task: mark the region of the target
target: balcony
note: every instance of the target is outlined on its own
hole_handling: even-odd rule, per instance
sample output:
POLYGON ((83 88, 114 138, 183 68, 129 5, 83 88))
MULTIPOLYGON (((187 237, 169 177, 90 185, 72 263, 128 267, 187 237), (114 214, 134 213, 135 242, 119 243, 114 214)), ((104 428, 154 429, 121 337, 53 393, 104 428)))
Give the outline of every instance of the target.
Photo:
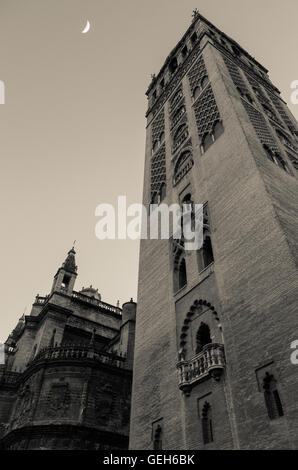
POLYGON ((189 360, 182 360, 177 363, 179 382, 179 388, 188 396, 193 385, 210 376, 217 380, 219 380, 225 366, 224 345, 216 343, 211 343, 204 346, 203 350, 191 359, 189 360))
POLYGON ((127 368, 126 357, 98 350, 92 346, 74 344, 72 345, 59 346, 51 347, 47 347, 38 352, 36 356, 27 364, 28 368, 40 362, 46 361, 46 362, 59 360, 68 361, 86 361, 91 360, 106 365, 119 368, 127 368))
POLYGON ((46 304, 48 300, 49 296, 42 297, 42 296, 37 295, 35 299, 35 304, 42 305, 42 306, 46 304))

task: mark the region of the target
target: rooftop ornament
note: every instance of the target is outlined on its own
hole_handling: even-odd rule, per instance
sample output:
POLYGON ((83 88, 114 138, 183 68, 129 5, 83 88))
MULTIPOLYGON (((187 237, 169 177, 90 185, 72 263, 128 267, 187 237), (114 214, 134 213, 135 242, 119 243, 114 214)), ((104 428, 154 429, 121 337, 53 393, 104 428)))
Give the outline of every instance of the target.
POLYGON ((191 21, 195 21, 199 14, 199 12, 197 8, 195 8, 192 13, 192 16, 193 20, 191 21))

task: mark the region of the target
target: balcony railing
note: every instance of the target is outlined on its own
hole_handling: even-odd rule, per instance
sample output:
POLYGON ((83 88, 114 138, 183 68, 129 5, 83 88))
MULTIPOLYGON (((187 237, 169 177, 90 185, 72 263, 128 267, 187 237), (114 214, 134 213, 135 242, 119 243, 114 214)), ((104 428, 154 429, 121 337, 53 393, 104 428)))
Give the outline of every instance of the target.
POLYGON ((106 311, 113 312, 111 313, 121 314, 122 310, 120 308, 104 302, 95 298, 90 297, 79 292, 73 291, 72 298, 75 299, 97 306, 106 311))
POLYGON ((35 299, 35 304, 44 305, 45 305, 45 304, 47 301, 49 297, 49 296, 42 297, 38 295, 37 295, 35 299))
POLYGON ((92 346, 83 346, 74 344, 74 345, 57 346, 53 347, 47 347, 38 352, 36 356, 26 365, 30 366, 40 361, 67 360, 93 360, 101 363, 107 365, 120 368, 126 368, 126 357, 102 351, 98 351, 92 346))
POLYGON ((183 360, 177 363, 178 374, 179 378, 179 388, 185 392, 189 393, 193 385, 206 377, 211 376, 217 380, 219 380, 221 374, 225 366, 224 348, 222 344, 215 343, 211 343, 204 346, 203 350, 191 359, 189 360, 183 360))

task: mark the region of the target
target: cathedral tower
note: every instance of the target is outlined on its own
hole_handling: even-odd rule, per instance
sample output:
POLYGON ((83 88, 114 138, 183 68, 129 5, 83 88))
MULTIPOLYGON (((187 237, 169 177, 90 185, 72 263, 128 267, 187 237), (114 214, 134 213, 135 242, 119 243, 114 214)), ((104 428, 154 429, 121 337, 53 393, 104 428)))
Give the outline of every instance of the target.
POLYGON ((298 382, 298 366, 291 364, 291 342, 297 339, 298 326, 297 307, 297 235, 298 231, 297 214, 298 201, 297 182, 298 160, 297 124, 279 93, 268 77, 267 70, 239 45, 195 11, 192 23, 150 84, 148 91, 147 132, 143 203, 148 208, 151 203, 200 203, 204 205, 204 243, 199 251, 187 251, 182 240, 141 240, 130 444, 130 449, 275 449, 298 448, 298 419, 296 397, 298 382))
POLYGON ((136 305, 132 300, 124 304, 122 308, 103 302, 97 289, 91 286, 75 292, 74 283, 78 274, 73 247, 55 276, 51 293, 43 297, 37 295, 29 315, 23 315, 5 343, 5 363, 0 366, 0 449, 96 449, 107 450, 128 448, 128 441, 133 354, 134 350, 135 316, 136 305))

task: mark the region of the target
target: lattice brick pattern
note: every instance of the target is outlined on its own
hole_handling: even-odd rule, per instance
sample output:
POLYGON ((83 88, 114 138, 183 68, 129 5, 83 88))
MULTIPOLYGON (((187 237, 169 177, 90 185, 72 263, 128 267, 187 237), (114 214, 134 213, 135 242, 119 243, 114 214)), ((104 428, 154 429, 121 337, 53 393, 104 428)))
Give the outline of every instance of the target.
POLYGON ((177 125, 180 120, 181 120, 182 116, 186 116, 186 110, 184 97, 179 104, 179 108, 178 105, 171 114, 170 117, 171 126, 171 130, 177 125))
POLYGON ((194 105, 194 109, 196 120, 198 133, 201 138, 205 133, 208 133, 212 131, 213 126, 216 121, 220 120, 220 116, 215 99, 211 85, 210 84, 198 99, 194 105))
POLYGON ((163 133, 164 133, 165 126, 165 122, 164 109, 162 109, 158 115, 154 120, 152 124, 152 145, 156 140, 159 141, 160 134, 163 133))
POLYGON ((268 93, 276 109, 286 125, 290 131, 298 136, 298 129, 288 116, 283 108, 283 107, 278 97, 277 97, 272 93, 268 91, 268 93))
POLYGON ((243 100, 243 104, 247 112, 251 122, 262 144, 269 146, 273 150, 279 151, 277 146, 276 142, 269 129, 265 119, 261 113, 252 106, 243 100))
POLYGON ((191 90, 193 94, 193 92, 195 88, 201 85, 201 81, 204 76, 208 77, 206 68, 204 60, 202 55, 201 55, 189 72, 187 75, 189 80, 191 90))
POLYGON ((254 92, 258 100, 261 104, 263 107, 264 112, 266 113, 269 118, 278 124, 282 127, 284 127, 284 125, 277 115, 273 106, 271 102, 267 96, 264 92, 262 86, 258 84, 258 82, 247 73, 245 73, 248 80, 251 85, 254 89, 254 92))
POLYGON ((222 53, 223 59, 228 69, 232 79, 235 85, 243 90, 244 92, 249 93, 249 91, 242 77, 238 66, 232 62, 223 54, 222 53))
POLYGON ((166 156, 165 145, 163 145, 157 153, 152 159, 151 164, 151 192, 159 191, 160 189, 161 184, 166 182, 166 156))
POLYGON ((182 99, 184 95, 183 96, 183 91, 181 85, 175 92, 171 98, 170 101, 170 113, 173 113, 178 106, 179 105, 180 105, 182 99))

